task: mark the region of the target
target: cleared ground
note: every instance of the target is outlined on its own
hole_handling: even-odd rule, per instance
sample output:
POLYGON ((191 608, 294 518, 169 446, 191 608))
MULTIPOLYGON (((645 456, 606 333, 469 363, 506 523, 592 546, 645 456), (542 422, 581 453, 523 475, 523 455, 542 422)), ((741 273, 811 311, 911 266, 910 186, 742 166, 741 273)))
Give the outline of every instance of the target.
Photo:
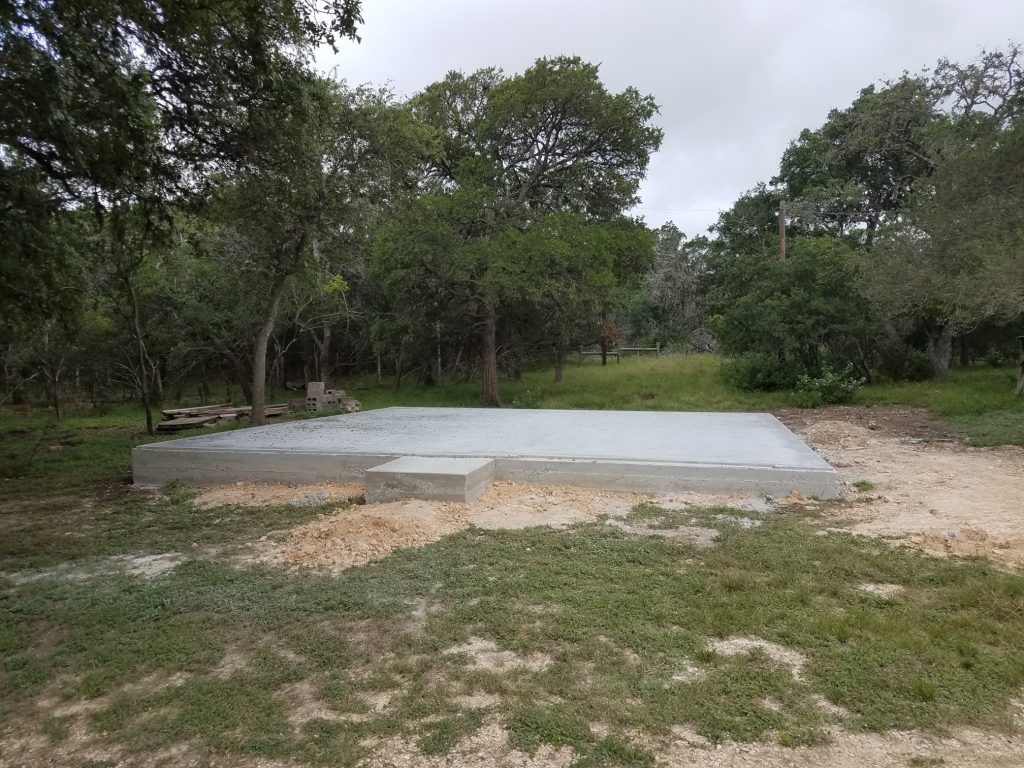
POLYGON ((1021 700, 1024 677, 1024 590, 1012 509, 1024 488, 1020 449, 965 447, 952 426, 918 409, 875 406, 807 411, 780 409, 777 415, 834 461, 845 481, 845 500, 650 497, 498 484, 474 505, 360 505, 358 486, 274 487, 235 485, 199 492, 134 493, 118 482, 132 437, 115 418, 4 435, 4 448, 25 469, 0 487, 0 765, 425 766, 429 765, 1014 766, 1024 763, 1021 700))

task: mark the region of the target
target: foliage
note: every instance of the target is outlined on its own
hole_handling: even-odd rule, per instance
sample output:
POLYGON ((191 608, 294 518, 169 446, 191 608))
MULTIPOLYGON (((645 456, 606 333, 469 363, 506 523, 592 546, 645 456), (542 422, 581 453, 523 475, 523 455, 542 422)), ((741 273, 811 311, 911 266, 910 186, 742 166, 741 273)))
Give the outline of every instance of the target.
POLYGON ((685 350, 706 351, 708 345, 704 314, 704 298, 701 292, 701 284, 705 271, 706 253, 711 244, 704 238, 689 239, 670 221, 654 231, 654 261, 640 282, 640 290, 627 294, 622 311, 625 323, 634 337, 658 341, 664 344, 676 342, 685 350))
POLYGON ((795 397, 798 406, 805 408, 815 408, 822 405, 843 404, 851 402, 863 384, 863 380, 854 376, 852 365, 841 371, 824 364, 820 375, 813 377, 804 374, 797 378, 795 397))
MULTIPOLYGON (((934 68, 865 88, 847 108, 832 110, 820 128, 804 130, 782 155, 779 173, 769 185, 759 184, 719 217, 707 284, 725 349, 736 352, 755 348, 741 338, 763 323, 776 338, 764 345, 787 358, 773 306, 756 313, 745 303, 731 304, 745 275, 757 283, 761 278, 745 264, 770 259, 777 242, 777 216, 783 207, 790 250, 809 235, 855 251, 860 273, 850 291, 857 299, 844 303, 866 319, 854 332, 842 317, 823 315, 816 320, 831 328, 832 343, 820 342, 821 351, 840 365, 852 364, 861 376, 869 377, 874 368, 887 377, 917 375, 922 352, 932 376, 941 380, 949 370, 954 337, 958 337, 968 360, 970 335, 984 324, 1019 324, 1024 312, 1021 259, 1024 252, 1024 136, 1022 84, 1024 54, 1018 44, 999 51, 983 51, 975 61, 961 64, 942 59, 934 68), (902 345, 914 348, 903 365, 893 355, 902 345)), ((813 372, 817 365, 812 337, 804 338, 799 358, 813 372)), ((775 300, 762 290, 753 291, 760 299, 775 300)), ((787 330, 798 322, 784 321, 787 330)))
MULTIPOLYGON (((736 354, 754 353, 775 358, 780 367, 789 367, 794 374, 818 372, 826 358, 861 364, 859 352, 872 328, 866 300, 859 292, 860 267, 850 248, 837 239, 818 237, 802 237, 791 240, 786 262, 759 254, 736 256, 716 254, 711 266, 711 288, 708 295, 712 327, 723 351, 736 354)), ((762 377, 762 386, 770 381, 762 377)), ((762 357, 760 366, 767 370, 762 357)))
POLYGON ((722 373, 724 380, 741 391, 766 392, 791 389, 803 375, 798 364, 782 360, 778 356, 762 353, 748 352, 729 359, 723 364, 722 373))
POLYGON ((113 3, 96 0, 17 0, 0 13, 0 51, 5 65, 0 80, 0 205, 19 216, 19 236, 6 239, 0 274, 18 273, 17 264, 29 269, 16 283, 1 282, 0 306, 16 306, 26 314, 55 310, 67 280, 68 254, 46 234, 60 211, 78 210, 92 214, 102 226, 104 217, 134 206, 149 230, 161 221, 165 203, 191 194, 226 159, 238 160, 245 144, 238 141, 237 126, 268 92, 267 84, 305 58, 314 46, 353 36, 361 15, 358 0, 327 0, 313 4, 291 0, 246 0, 113 3), (32 297, 37 293, 45 299, 41 308, 32 297), (40 236, 47 240, 45 248, 36 247, 40 236))
POLYGON ((661 133, 644 125, 653 113, 653 104, 631 89, 617 96, 607 93, 597 78, 597 68, 574 59, 542 59, 521 76, 507 79, 497 70, 482 70, 469 76, 453 73, 413 100, 414 112, 440 131, 443 152, 427 173, 433 193, 415 201, 378 241, 374 270, 392 309, 380 319, 405 330, 394 338, 399 342, 389 350, 399 366, 408 347, 421 348, 432 331, 440 347, 442 326, 461 329, 460 351, 469 342, 464 333, 474 326, 481 328, 485 367, 485 398, 497 402, 496 371, 498 318, 502 316, 504 337, 545 332, 565 343, 579 330, 573 324, 591 322, 596 308, 614 285, 617 267, 625 268, 631 246, 626 242, 615 244, 616 233, 630 229, 592 219, 596 213, 610 214, 631 201, 651 145, 656 146, 661 133), (540 330, 532 316, 540 304, 549 310, 540 330), (613 154, 620 159, 607 165, 590 162, 600 153, 613 154), (568 120, 578 127, 564 132, 559 126, 568 120))

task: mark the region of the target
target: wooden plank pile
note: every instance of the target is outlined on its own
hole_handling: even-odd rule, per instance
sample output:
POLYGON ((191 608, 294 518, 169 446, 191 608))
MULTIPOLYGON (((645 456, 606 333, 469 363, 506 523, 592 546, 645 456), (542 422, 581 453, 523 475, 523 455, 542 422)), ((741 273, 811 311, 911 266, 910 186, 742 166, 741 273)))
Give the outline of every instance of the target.
MULTIPOLYGON (((200 406, 163 410, 164 421, 157 424, 156 429, 157 433, 171 433, 183 430, 226 423, 250 417, 251 406, 236 407, 226 403, 216 405, 200 406)), ((287 403, 269 405, 265 406, 265 414, 267 418, 277 417, 293 409, 287 403)))

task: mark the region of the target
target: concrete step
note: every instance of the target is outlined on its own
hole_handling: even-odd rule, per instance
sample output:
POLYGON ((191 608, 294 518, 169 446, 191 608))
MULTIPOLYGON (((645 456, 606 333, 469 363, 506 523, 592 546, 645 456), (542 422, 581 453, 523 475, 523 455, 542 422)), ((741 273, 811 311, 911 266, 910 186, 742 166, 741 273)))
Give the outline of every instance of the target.
POLYGON ((434 500, 455 501, 467 503, 479 497, 494 477, 495 465, 494 459, 443 457, 410 457, 400 458, 372 468, 366 472, 365 495, 367 503, 378 503, 410 498, 434 500))

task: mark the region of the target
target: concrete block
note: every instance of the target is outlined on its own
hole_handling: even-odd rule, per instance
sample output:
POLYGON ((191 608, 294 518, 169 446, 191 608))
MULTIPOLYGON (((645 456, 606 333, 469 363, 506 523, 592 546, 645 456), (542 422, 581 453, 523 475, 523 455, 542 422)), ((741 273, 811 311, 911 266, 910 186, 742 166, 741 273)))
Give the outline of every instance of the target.
POLYGON ((410 498, 452 501, 468 503, 476 499, 490 483, 494 476, 495 461, 491 459, 439 457, 403 457, 367 470, 365 485, 365 495, 367 503, 378 503, 410 498))
POLYGON ((752 493, 782 498, 791 491, 831 499, 839 493, 837 472, 770 414, 675 412, 433 408, 390 408, 329 417, 303 420, 149 444, 133 449, 134 482, 144 487, 176 480, 189 483, 248 481, 282 482, 361 481, 367 470, 401 457, 495 461, 493 479, 554 485, 574 485, 645 493, 670 492, 752 493))

